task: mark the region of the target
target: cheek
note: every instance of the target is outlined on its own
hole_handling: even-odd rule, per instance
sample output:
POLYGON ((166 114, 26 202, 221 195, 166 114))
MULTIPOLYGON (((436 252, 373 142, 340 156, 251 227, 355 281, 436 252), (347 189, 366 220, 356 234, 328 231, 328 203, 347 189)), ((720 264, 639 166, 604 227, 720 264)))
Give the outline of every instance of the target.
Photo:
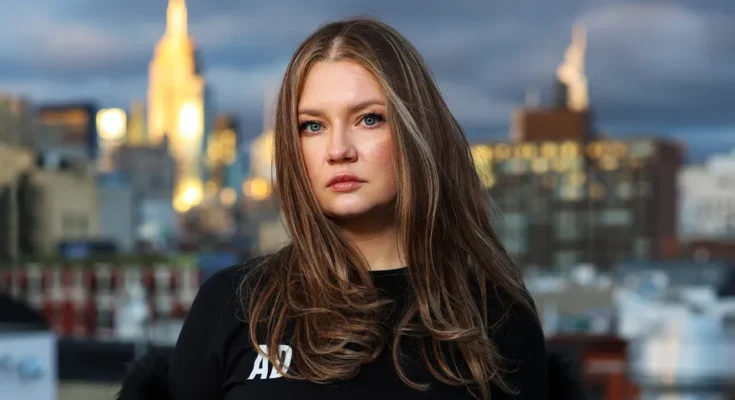
POLYGON ((313 186, 318 174, 319 168, 320 159, 318 154, 314 150, 311 146, 306 146, 302 143, 301 151, 304 162, 304 164, 307 174, 312 185, 313 186))
POLYGON ((372 146, 371 151, 372 168, 376 171, 380 171, 385 185, 388 189, 395 190, 396 184, 394 159, 393 150, 392 135, 389 133, 374 142, 374 146, 372 146))

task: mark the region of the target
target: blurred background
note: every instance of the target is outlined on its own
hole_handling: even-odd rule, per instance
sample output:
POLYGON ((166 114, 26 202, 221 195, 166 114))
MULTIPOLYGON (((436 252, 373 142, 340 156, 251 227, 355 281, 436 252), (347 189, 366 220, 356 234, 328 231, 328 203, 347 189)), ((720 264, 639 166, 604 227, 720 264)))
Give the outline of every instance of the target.
POLYGON ((272 107, 281 74, 297 44, 319 25, 336 18, 365 14, 380 17, 406 35, 425 57, 451 107, 472 142, 477 169, 498 210, 496 225, 509 252, 523 270, 542 317, 550 351, 565 353, 592 399, 735 399, 735 151, 735 2, 723 0, 609 0, 421 1, 153 0, 47 0, 3 3, 0 7, 0 300, 0 379, 0 390, 12 399, 103 399, 115 394, 128 363, 150 346, 169 352, 200 284, 215 271, 277 248, 288 240, 272 190, 272 107))

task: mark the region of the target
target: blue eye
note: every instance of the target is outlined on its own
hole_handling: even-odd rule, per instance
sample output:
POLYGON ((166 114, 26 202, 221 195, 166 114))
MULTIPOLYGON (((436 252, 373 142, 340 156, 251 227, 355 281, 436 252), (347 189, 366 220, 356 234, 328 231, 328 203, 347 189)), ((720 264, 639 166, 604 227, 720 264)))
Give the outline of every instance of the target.
POLYGON ((363 117, 363 123, 368 127, 373 127, 379 124, 384 121, 384 117, 381 115, 375 113, 371 113, 366 115, 363 117))
POLYGON ((308 133, 313 133, 318 131, 322 129, 322 124, 318 122, 314 121, 307 121, 300 124, 299 129, 301 131, 305 131, 308 133))

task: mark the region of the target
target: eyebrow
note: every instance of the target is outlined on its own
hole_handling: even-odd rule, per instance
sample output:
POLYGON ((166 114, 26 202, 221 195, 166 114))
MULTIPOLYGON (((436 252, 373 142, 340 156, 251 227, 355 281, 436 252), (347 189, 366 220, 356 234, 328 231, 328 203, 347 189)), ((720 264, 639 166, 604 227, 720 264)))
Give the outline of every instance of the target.
MULTIPOLYGON (((368 107, 376 105, 385 106, 385 104, 382 100, 376 99, 369 99, 355 104, 349 107, 348 112, 352 114, 362 110, 368 107)), ((307 108, 298 110, 298 114, 304 114, 321 117, 325 116, 325 114, 322 110, 316 109, 305 109, 307 108)))

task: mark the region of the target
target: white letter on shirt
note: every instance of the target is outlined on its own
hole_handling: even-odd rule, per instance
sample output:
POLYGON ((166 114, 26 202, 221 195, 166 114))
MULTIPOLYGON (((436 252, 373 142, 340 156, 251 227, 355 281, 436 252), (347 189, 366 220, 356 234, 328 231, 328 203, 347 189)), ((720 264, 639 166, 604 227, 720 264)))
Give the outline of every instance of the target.
MULTIPOLYGON (((265 357, 264 357, 259 353, 254 363, 253 370, 247 380, 252 380, 256 375, 260 375, 260 379, 266 379, 268 376, 268 367, 269 363, 265 357)), ((267 346, 263 345, 258 346, 263 352, 267 353, 267 346)))
MULTIPOLYGON (((258 376, 262 379, 274 379, 282 377, 275 367, 272 367, 270 375, 268 377, 268 367, 273 364, 268 359, 259 353, 254 363, 253 370, 247 380, 251 380, 258 376)), ((279 345, 279 350, 284 359, 282 367, 285 373, 288 369, 292 360, 292 349, 286 345, 279 345)), ((269 348, 265 345, 258 345, 262 352, 267 354, 269 348)))
MULTIPOLYGON (((284 358, 284 363, 281 367, 286 373, 289 367, 292 357, 292 349, 287 345, 279 345, 279 350, 281 354, 284 358)), ((273 367, 269 378, 272 379, 283 377, 282 376, 275 367, 273 367)))

